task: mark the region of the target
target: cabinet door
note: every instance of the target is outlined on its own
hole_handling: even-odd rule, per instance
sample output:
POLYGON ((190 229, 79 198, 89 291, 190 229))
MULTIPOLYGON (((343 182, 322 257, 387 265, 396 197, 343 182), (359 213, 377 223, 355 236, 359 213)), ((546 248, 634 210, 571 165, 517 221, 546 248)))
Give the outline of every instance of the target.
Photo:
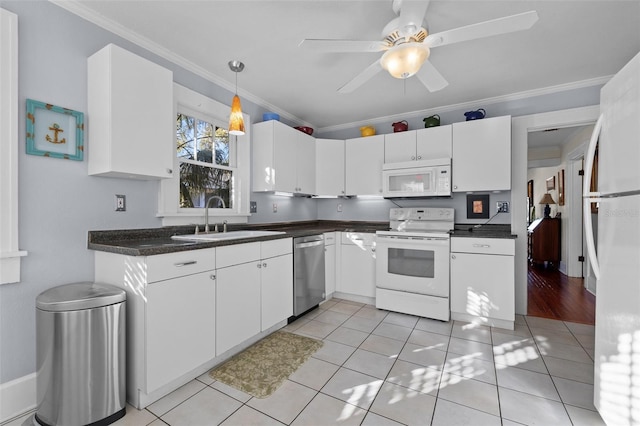
POLYGON ((370 297, 375 297, 375 258, 371 246, 360 246, 347 244, 342 246, 341 255, 341 291, 345 293, 361 296, 370 297))
POLYGON ((93 55, 88 60, 88 113, 91 118, 88 134, 91 150, 88 160, 88 174, 93 175, 120 177, 133 177, 150 179, 171 177, 175 152, 175 116, 173 110, 173 77, 172 72, 154 63, 114 45, 110 44, 93 55))
POLYGON ((384 163, 389 163, 413 161, 416 160, 416 131, 407 131, 403 132, 398 132, 384 135, 384 163))
POLYGON ((274 169, 274 178, 275 186, 274 190, 291 193, 296 192, 297 184, 297 144, 299 131, 278 122, 274 122, 274 130, 273 134, 274 142, 274 155, 273 159, 274 169))
POLYGON ((418 160, 426 160, 446 158, 452 158, 452 126, 448 125, 435 127, 416 130, 416 152, 418 160))
POLYGON ((488 318, 492 318, 510 321, 515 321, 515 310, 514 257, 505 255, 488 255, 468 253, 451 253, 451 311, 488 318))
POLYGON ((293 315, 293 254, 288 254, 262 260, 261 267, 261 332, 288 318, 293 315))
POLYGON ((216 355, 218 356, 260 332, 260 324, 261 318, 260 275, 259 262, 251 262, 216 270, 217 281, 216 294, 216 355))
POLYGON ((321 139, 316 139, 316 195, 337 196, 345 195, 345 140, 321 139))
POLYGON ((297 188, 295 192, 312 195, 316 195, 316 176, 315 169, 316 165, 315 158, 316 153, 315 146, 316 141, 313 137, 294 129, 298 133, 297 137, 298 141, 296 144, 297 152, 297 158, 294 164, 297 166, 297 188))
POLYGON ((336 248, 335 244, 325 245, 325 282, 326 280, 325 289, 326 297, 329 297, 332 293, 336 291, 336 248))
POLYGON ((146 295, 146 393, 150 393, 196 368, 215 357, 216 303, 216 284, 213 270, 201 273, 158 282, 148 285, 146 295))
POLYGON ((453 192, 503 190, 509 190, 511 183, 511 116, 506 116, 458 123, 453 123, 453 151, 452 166, 453 192))
POLYGON ((384 159, 384 135, 378 135, 363 138, 349 139, 345 141, 345 173, 346 189, 347 195, 375 195, 380 196, 382 193, 382 167, 384 159))

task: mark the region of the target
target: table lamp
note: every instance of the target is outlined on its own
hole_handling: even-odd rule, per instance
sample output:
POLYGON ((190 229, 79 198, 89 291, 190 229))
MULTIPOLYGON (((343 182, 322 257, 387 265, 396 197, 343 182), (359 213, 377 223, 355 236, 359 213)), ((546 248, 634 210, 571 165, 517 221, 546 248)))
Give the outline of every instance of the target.
POLYGON ((545 193, 541 200, 540 199, 539 204, 545 204, 544 213, 544 218, 549 218, 550 216, 551 208, 550 210, 549 204, 556 204, 556 203, 553 199, 549 193, 545 193))

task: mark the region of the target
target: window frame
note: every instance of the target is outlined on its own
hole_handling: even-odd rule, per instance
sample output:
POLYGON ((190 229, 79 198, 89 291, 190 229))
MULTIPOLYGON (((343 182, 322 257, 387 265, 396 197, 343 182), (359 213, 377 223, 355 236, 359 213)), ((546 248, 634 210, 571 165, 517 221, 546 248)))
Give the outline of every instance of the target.
MULTIPOLYGON (((232 209, 209 208, 209 217, 218 220, 226 220, 230 223, 248 223, 249 213, 250 159, 250 116, 243 113, 246 132, 243 136, 228 136, 234 139, 236 166, 228 168, 233 171, 234 181, 232 188, 232 209)), ((159 185, 158 208, 157 216, 162 218, 162 226, 198 224, 204 223, 204 208, 179 208, 179 185, 180 175, 179 161, 174 145, 172 149, 174 153, 173 162, 174 172, 171 178, 162 180, 159 185)), ((225 126, 230 112, 230 106, 221 103, 178 84, 174 83, 174 121, 179 111, 197 118, 203 119, 216 126, 225 126)), ((226 170, 228 166, 214 165, 226 170)))
POLYGON ((0 284, 6 284, 20 282, 20 269, 21 257, 26 256, 28 252, 19 250, 18 227, 18 127, 19 116, 18 105, 18 16, 0 7, 0 61, 3 65, 0 69, 0 149, 2 153, 0 157, 0 284))

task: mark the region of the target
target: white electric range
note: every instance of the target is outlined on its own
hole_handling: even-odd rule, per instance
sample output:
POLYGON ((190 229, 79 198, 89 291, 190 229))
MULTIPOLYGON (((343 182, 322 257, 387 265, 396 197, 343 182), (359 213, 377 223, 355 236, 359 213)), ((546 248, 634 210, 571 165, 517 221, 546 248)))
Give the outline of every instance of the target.
POLYGON ((392 208, 390 212, 390 231, 377 231, 376 266, 376 307, 383 309, 446 321, 450 318, 449 296, 450 232, 454 227, 454 208, 392 208))

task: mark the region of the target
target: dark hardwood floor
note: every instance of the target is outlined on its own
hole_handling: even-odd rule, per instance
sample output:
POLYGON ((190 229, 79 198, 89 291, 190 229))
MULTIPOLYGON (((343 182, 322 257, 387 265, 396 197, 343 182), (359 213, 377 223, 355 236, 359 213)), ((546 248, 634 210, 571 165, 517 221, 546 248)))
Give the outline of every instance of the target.
POLYGON ((595 297, 584 288, 583 278, 568 277, 554 268, 546 268, 541 265, 529 265, 528 272, 528 315, 533 316, 586 324, 595 324, 595 297))

